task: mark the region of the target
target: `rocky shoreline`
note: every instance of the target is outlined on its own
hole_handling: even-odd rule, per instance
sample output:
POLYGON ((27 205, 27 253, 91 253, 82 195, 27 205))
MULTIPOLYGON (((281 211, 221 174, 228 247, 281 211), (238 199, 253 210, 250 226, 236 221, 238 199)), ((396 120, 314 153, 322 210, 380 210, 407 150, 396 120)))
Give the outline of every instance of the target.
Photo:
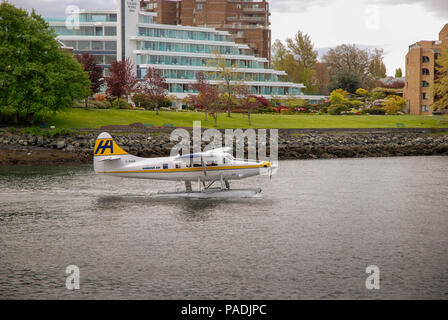
MULTIPOLYGON (((279 130, 279 147, 278 151, 280 160, 303 159, 357 158, 366 157, 412 156, 431 155, 448 155, 448 136, 447 132, 432 133, 427 130, 405 130, 401 131, 384 129, 354 130, 286 130, 279 130)), ((13 134, 3 129, 0 133, 0 164, 6 165, 15 164, 43 164, 66 163, 91 163, 94 144, 99 130, 89 130, 81 131, 62 137, 51 137, 28 134, 13 134)), ((130 153, 142 157, 148 157, 169 156, 173 144, 170 140, 170 130, 154 130, 142 132, 111 132, 118 144, 130 153)))

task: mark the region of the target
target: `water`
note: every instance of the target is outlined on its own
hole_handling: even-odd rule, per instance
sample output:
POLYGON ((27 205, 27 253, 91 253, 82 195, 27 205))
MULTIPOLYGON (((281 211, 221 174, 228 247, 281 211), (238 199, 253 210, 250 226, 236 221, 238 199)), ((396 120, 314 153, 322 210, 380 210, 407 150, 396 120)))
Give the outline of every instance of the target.
POLYGON ((281 162, 279 172, 270 183, 267 177, 257 177, 233 184, 234 187, 263 187, 262 199, 204 200, 156 200, 144 196, 151 191, 174 189, 174 183, 137 180, 115 180, 111 182, 94 175, 91 166, 15 167, 0 167, 0 298, 79 299, 98 298, 187 299, 344 299, 448 298, 448 157, 405 157, 281 162), (70 291, 65 288, 65 268, 70 264, 78 265, 81 273, 81 290, 70 291), (380 290, 367 291, 365 268, 376 264, 380 269, 380 290))

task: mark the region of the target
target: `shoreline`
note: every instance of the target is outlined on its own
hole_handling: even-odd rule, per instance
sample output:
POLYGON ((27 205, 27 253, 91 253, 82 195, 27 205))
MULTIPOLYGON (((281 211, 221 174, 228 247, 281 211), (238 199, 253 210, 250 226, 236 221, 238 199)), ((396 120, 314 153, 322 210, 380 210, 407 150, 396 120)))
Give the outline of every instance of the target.
MULTIPOLYGON (((279 160, 351 158, 382 157, 448 155, 448 129, 439 129, 435 131, 430 129, 407 129, 279 129, 279 147, 278 152, 279 160)), ((170 141, 170 132, 174 129, 156 130, 128 130, 116 128, 78 130, 67 136, 48 137, 39 135, 17 133, 13 134, 7 131, 0 131, 0 165, 12 165, 17 164, 30 165, 91 163, 94 143, 99 132, 108 130, 116 140, 117 144, 130 153, 142 157, 159 157, 168 156, 174 143, 170 141)))

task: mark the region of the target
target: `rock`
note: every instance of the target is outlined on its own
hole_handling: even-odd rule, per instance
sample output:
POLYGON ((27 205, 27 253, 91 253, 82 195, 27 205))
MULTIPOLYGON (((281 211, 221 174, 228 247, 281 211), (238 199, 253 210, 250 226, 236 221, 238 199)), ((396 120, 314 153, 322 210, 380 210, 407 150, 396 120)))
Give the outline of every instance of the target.
POLYGON ((58 140, 56 145, 57 149, 63 149, 66 145, 66 144, 65 140, 58 140))

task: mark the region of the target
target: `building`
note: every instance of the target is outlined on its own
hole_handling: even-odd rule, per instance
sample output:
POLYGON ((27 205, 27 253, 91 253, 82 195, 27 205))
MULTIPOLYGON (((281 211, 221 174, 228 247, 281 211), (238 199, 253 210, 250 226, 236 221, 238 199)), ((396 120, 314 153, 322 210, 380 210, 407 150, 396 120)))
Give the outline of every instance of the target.
POLYGON ((448 25, 447 23, 439 33, 439 40, 425 41, 420 41, 409 46, 409 50, 406 56, 406 67, 404 95, 409 113, 415 115, 432 115, 433 110, 432 105, 434 102, 434 97, 431 92, 436 76, 435 61, 440 53, 442 44, 448 42, 448 25))
MULTIPOLYGON (((246 45, 234 42, 227 31, 218 30, 211 28, 174 25, 154 23, 158 13, 141 11, 138 0, 118 0, 119 9, 105 10, 84 10, 79 13, 79 25, 75 28, 64 19, 46 19, 58 35, 58 40, 62 42, 65 46, 73 48, 75 54, 81 54, 87 52, 94 55, 99 63, 105 68, 106 76, 111 62, 129 57, 135 66, 135 70, 139 79, 143 79, 149 67, 161 69, 169 85, 169 93, 177 98, 176 104, 180 104, 182 99, 195 92, 191 89, 191 84, 196 83, 196 76, 198 72, 212 72, 217 70, 208 62, 215 57, 217 51, 229 66, 235 64, 240 67, 236 70, 254 95, 262 95, 269 99, 273 97, 286 97, 291 95, 305 99, 315 103, 326 97, 320 96, 304 96, 301 90, 305 85, 281 81, 286 72, 270 69, 268 59, 249 54, 251 49, 246 45)), ((217 79, 213 79, 209 75, 209 79, 212 84, 220 83, 217 79)))
POLYGON ((141 0, 141 6, 143 10, 154 12, 158 14, 156 22, 164 24, 175 24, 204 27, 211 27, 229 32, 232 38, 236 43, 247 44, 252 49, 252 53, 256 56, 263 57, 270 61, 271 55, 271 43, 270 16, 269 3, 265 0, 155 0, 141 0))

